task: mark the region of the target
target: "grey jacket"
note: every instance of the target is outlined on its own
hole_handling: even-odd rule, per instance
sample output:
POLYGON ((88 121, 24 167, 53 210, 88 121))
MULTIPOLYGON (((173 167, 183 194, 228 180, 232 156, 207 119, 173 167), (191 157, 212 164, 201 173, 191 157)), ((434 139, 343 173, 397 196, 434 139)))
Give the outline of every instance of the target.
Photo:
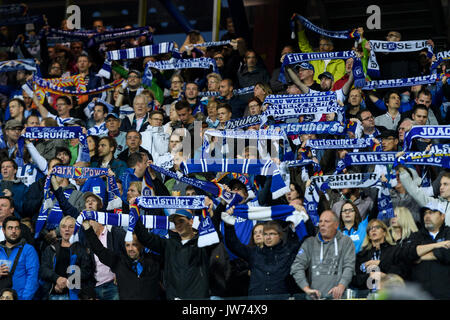
POLYGON ((291 267, 291 274, 300 288, 309 287, 320 291, 322 297, 327 296, 330 289, 342 283, 346 288, 349 285, 355 272, 355 247, 350 237, 344 235, 338 230, 335 238, 327 243, 323 241, 319 233, 314 237, 307 238, 303 243, 291 267))

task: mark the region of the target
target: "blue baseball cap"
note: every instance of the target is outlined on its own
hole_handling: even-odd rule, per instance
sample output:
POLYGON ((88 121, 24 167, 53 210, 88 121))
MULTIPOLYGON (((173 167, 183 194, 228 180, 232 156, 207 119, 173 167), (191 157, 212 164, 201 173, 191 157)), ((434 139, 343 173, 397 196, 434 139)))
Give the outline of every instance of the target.
POLYGON ((111 117, 113 117, 119 120, 120 120, 119 114, 118 116, 116 113, 111 113, 113 112, 109 113, 108 114, 105 118, 105 120, 106 120, 111 117))
POLYGON ((190 220, 191 219, 193 218, 192 214, 189 210, 185 209, 177 209, 175 212, 175 213, 169 215, 169 221, 172 222, 173 222, 174 218, 178 215, 179 216, 183 216, 190 220))
POLYGON ((298 71, 298 69, 302 68, 302 69, 315 71, 313 65, 311 63, 307 62, 303 62, 299 64, 298 63, 295 67, 295 70, 298 71))
POLYGON ((318 76, 319 81, 320 79, 321 81, 322 77, 326 77, 332 80, 333 81, 334 81, 334 77, 333 76, 330 72, 326 71, 324 72, 318 76))

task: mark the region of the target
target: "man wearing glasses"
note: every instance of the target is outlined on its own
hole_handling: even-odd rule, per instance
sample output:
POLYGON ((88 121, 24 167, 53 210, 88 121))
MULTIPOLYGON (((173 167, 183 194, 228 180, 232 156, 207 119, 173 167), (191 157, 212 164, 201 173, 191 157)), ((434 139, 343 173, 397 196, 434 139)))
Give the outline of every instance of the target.
POLYGON ((169 135, 164 132, 163 123, 164 116, 162 112, 158 110, 153 110, 155 111, 150 112, 148 120, 149 125, 147 127, 145 131, 141 132, 142 138, 142 147, 148 151, 152 156, 154 161, 157 162, 158 158, 162 155, 168 152, 169 139, 169 135))
POLYGON ((362 126, 363 131, 362 138, 374 138, 380 135, 380 131, 375 127, 375 119, 372 114, 369 110, 363 110, 358 113, 357 117, 360 121, 362 126))
POLYGON ((64 126, 66 122, 68 122, 74 119, 70 116, 70 112, 72 108, 72 101, 70 97, 66 96, 60 96, 56 99, 57 115, 50 113, 48 109, 42 105, 37 97, 37 95, 33 95, 33 101, 38 108, 39 112, 43 118, 49 117, 55 119, 57 122, 58 126, 64 126))

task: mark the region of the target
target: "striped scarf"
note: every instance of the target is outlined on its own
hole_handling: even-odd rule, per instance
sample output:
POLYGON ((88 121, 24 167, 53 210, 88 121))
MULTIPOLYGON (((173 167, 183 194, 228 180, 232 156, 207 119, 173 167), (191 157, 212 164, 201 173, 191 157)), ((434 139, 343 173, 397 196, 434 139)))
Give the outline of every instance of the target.
POLYGON ((362 89, 365 90, 382 89, 386 88, 403 87, 407 87, 425 84, 431 84, 435 83, 440 80, 440 76, 435 74, 427 75, 407 78, 403 78, 383 80, 375 80, 367 82, 362 89))
POLYGON ((221 215, 222 220, 228 224, 235 225, 237 218, 249 220, 265 221, 278 220, 288 221, 293 223, 300 240, 309 234, 306 231, 305 223, 309 218, 305 212, 296 211, 294 207, 289 205, 276 205, 269 207, 249 206, 245 204, 243 205, 236 205, 231 216, 224 212, 221 215))
POLYGON ((36 65, 33 59, 18 59, 14 60, 0 61, 0 72, 7 72, 21 70, 32 71, 36 71, 36 65))
POLYGON ((218 73, 218 68, 214 59, 212 58, 203 58, 185 59, 179 59, 173 58, 167 61, 159 61, 155 62, 149 61, 146 65, 144 73, 143 84, 151 86, 152 76, 151 67, 159 70, 174 70, 190 68, 194 68, 209 69, 212 65, 214 73, 218 73))
POLYGON ((436 125, 438 126, 428 125, 419 126, 415 125, 405 134, 404 141, 403 150, 406 151, 411 148, 412 140, 418 137, 428 139, 448 139, 450 136, 450 126, 446 125, 436 125))
POLYGON ((289 192, 289 188, 282 179, 279 168, 272 160, 268 160, 265 162, 255 159, 190 159, 180 164, 180 168, 187 174, 194 172, 229 172, 242 173, 254 175, 272 176, 272 183, 270 189, 273 199, 276 199, 289 192))
POLYGON ((343 135, 345 134, 344 130, 345 126, 339 122, 335 121, 330 122, 318 122, 296 123, 288 123, 274 124, 269 126, 269 129, 279 128, 283 131, 288 135, 314 134, 332 134, 343 135))
POLYGON ((379 65, 376 59, 376 52, 387 53, 393 53, 410 52, 419 51, 425 48, 429 49, 427 55, 430 59, 433 55, 433 49, 431 45, 427 44, 427 40, 401 41, 397 41, 393 42, 376 40, 370 40, 369 42, 371 47, 369 59, 368 64, 368 69, 367 69, 369 76, 376 78, 380 78, 379 65))
POLYGON ((331 31, 323 29, 315 25, 308 20, 304 17, 300 15, 294 14, 291 18, 290 26, 292 31, 291 38, 294 39, 295 35, 294 36, 295 26, 295 20, 299 21, 308 29, 323 36, 330 38, 343 39, 359 39, 360 37, 359 33, 355 29, 342 31, 331 31))
POLYGON ((99 71, 97 75, 106 78, 110 78, 111 74, 112 66, 111 68, 112 61, 131 59, 146 57, 169 53, 177 54, 177 58, 179 56, 178 51, 175 47, 174 42, 164 42, 158 44, 139 47, 108 51, 106 53, 106 58, 101 70, 99 71))

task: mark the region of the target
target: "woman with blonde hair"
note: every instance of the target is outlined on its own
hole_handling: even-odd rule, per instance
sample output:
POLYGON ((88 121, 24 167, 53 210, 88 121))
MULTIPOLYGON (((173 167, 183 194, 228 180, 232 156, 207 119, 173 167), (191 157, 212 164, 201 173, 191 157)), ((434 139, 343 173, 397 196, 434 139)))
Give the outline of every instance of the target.
POLYGON ((390 225, 388 231, 392 238, 395 243, 400 243, 409 238, 411 234, 418 231, 418 228, 409 209, 405 207, 396 207, 394 210, 395 217, 391 218, 389 223, 390 225))
POLYGON ((355 275, 352 280, 352 286, 358 289, 374 289, 371 285, 378 285, 379 281, 370 282, 369 276, 373 279, 379 279, 386 274, 391 273, 397 274, 403 277, 404 274, 402 265, 399 265, 394 262, 396 247, 385 223, 377 219, 371 219, 366 228, 366 236, 363 242, 361 251, 356 256, 355 275))
POLYGON ((269 95, 272 94, 272 90, 270 86, 266 83, 259 82, 255 84, 254 93, 254 97, 258 98, 261 102, 264 102, 265 98, 269 95))

